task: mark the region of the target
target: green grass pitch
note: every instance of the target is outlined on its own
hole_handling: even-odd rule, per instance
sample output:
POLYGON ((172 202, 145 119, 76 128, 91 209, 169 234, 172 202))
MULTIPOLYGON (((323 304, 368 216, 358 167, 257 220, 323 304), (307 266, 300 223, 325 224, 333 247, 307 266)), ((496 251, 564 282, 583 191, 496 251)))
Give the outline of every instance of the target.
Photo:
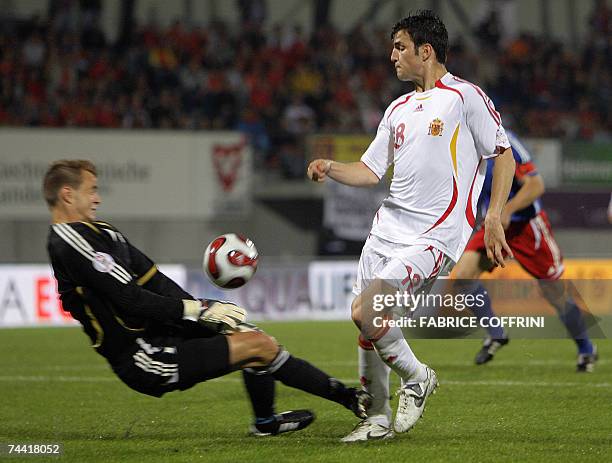
MULTIPOLYGON (((436 369, 442 385, 428 403, 425 415, 413 430, 390 441, 348 445, 338 442, 357 422, 347 409, 283 386, 278 386, 277 410, 308 408, 315 410, 318 419, 305 431, 273 438, 251 438, 247 433, 251 412, 238 374, 201 384, 188 391, 171 393, 159 400, 134 393, 115 378, 103 359, 88 346, 86 337, 76 328, 14 329, 0 331, 1 370, 0 375, 0 443, 63 443, 65 453, 59 457, 38 457, 31 461, 118 462, 243 462, 318 461, 324 462, 515 461, 610 461, 612 443, 612 340, 597 340, 601 358, 594 374, 575 374, 575 351, 571 340, 513 340, 490 365, 474 367, 471 360, 479 346, 478 340, 419 340, 411 343, 418 357, 436 369)), ((336 377, 357 383, 356 332, 349 322, 302 322, 261 324, 294 354, 305 358, 336 377)), ((14 460, 1 455, 0 460, 14 460)))

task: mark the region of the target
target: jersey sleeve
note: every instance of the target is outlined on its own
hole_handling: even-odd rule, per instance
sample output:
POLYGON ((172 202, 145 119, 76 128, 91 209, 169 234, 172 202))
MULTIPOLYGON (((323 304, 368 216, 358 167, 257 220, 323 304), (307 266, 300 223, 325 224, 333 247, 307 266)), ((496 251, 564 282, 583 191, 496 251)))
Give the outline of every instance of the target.
POLYGON ((508 131, 507 133, 509 141, 510 141, 513 155, 516 163, 515 174, 516 178, 519 180, 526 176, 533 176, 538 175, 537 165, 533 162, 531 154, 527 148, 512 131, 508 131))
POLYGON ((175 282, 160 271, 155 263, 147 256, 128 241, 128 245, 133 269, 136 273, 136 283, 146 289, 160 295, 184 299, 196 299, 185 291, 175 282))
POLYGON ((171 297, 158 294, 138 285, 135 277, 117 255, 113 255, 112 251, 93 235, 85 229, 77 230, 69 224, 53 224, 53 230, 61 238, 59 248, 53 253, 52 260, 57 260, 76 285, 88 288, 104 299, 108 299, 127 313, 147 318, 151 318, 163 321, 178 320, 182 319, 183 313, 182 297, 171 297))
POLYGON ((393 141, 392 130, 389 124, 388 117, 390 111, 388 107, 378 127, 376 136, 362 156, 361 161, 380 179, 384 176, 393 161, 393 141))
POLYGON ((510 143, 503 127, 500 114, 496 111, 493 103, 485 93, 478 87, 470 84, 468 89, 465 93, 466 97, 466 119, 478 152, 482 158, 486 159, 496 156, 504 151, 505 149, 510 148, 510 143))

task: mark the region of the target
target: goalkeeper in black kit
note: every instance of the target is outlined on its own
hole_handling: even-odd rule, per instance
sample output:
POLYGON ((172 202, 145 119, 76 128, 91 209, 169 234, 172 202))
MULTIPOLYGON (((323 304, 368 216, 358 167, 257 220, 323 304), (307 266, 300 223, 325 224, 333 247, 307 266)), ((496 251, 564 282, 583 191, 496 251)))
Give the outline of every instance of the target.
POLYGON ((314 413, 305 410, 274 413, 275 379, 284 384, 341 404, 363 419, 370 399, 369 394, 346 386, 304 360, 292 356, 269 335, 246 323, 246 310, 230 302, 196 299, 159 271, 154 263, 110 224, 96 220, 96 210, 100 203, 95 165, 85 160, 63 160, 52 163, 44 176, 43 191, 52 216, 47 246, 63 307, 81 323, 95 350, 106 358, 116 375, 133 390, 159 398, 167 392, 188 389, 196 384, 240 369, 256 417, 250 431, 256 435, 271 435, 303 429, 314 420, 314 413))

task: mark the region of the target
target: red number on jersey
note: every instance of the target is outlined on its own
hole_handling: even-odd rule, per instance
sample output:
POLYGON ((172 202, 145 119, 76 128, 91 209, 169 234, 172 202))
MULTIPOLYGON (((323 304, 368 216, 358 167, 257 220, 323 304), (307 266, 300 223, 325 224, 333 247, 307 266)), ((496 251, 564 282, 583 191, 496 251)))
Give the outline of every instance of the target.
POLYGON ((401 147, 401 146, 404 142, 404 135, 405 125, 406 124, 402 123, 397 126, 397 127, 395 131, 395 138, 394 145, 395 149, 397 149, 401 147))

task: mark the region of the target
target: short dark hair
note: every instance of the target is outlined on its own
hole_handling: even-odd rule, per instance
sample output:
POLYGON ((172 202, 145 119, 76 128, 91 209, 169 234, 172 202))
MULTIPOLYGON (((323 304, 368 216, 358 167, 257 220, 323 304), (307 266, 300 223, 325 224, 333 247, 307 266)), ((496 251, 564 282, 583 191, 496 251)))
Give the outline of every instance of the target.
POLYGON ((436 54, 437 62, 444 64, 446 61, 448 46, 448 34, 445 25, 437 15, 432 10, 419 10, 402 19, 394 25, 391 34, 392 40, 399 31, 404 30, 409 34, 415 46, 415 52, 418 53, 418 47, 426 43, 430 43, 436 54))
POLYGON ((76 189, 80 186, 83 180, 82 171, 88 171, 97 177, 97 172, 94 164, 88 160, 59 160, 52 163, 45 174, 43 182, 43 191, 44 197, 49 207, 54 207, 58 199, 58 194, 61 188, 66 185, 76 189))

